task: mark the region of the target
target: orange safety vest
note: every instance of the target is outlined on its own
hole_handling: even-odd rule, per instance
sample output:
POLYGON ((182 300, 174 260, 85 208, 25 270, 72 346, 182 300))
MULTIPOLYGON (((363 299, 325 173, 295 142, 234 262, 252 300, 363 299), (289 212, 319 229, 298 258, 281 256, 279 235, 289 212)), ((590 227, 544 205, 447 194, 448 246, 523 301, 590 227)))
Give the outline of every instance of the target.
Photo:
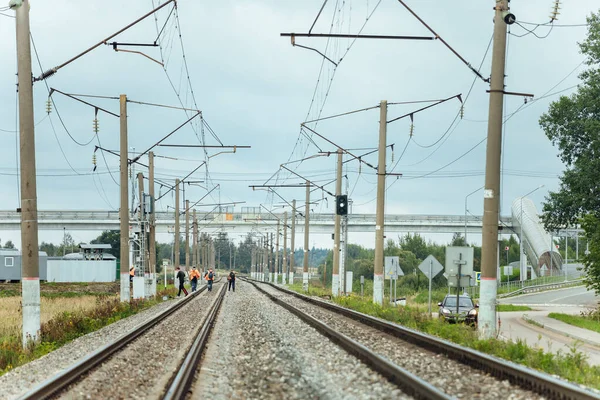
POLYGON ((209 278, 209 274, 211 273, 210 271, 206 273, 205 278, 207 281, 212 280, 210 281, 214 280, 214 272, 212 272, 213 276, 212 278, 209 278))
POLYGON ((190 279, 193 279, 195 277, 199 279, 200 278, 200 274, 199 271, 192 269, 190 272, 190 279))
POLYGON ((130 276, 134 276, 135 270, 135 268, 131 268, 133 269, 130 269, 129 274, 130 272, 130 276))

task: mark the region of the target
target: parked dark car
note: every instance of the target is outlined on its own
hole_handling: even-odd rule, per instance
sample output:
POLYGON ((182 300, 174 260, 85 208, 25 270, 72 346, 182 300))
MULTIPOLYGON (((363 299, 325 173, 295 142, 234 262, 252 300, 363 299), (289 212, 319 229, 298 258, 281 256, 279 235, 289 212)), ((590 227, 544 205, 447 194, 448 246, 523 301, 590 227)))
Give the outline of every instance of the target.
POLYGON ((458 296, 458 315, 457 312, 457 295, 445 295, 444 300, 437 305, 440 307, 438 316, 448 322, 463 322, 471 324, 477 324, 478 316, 478 304, 474 304, 472 300, 469 296, 463 295, 458 296))

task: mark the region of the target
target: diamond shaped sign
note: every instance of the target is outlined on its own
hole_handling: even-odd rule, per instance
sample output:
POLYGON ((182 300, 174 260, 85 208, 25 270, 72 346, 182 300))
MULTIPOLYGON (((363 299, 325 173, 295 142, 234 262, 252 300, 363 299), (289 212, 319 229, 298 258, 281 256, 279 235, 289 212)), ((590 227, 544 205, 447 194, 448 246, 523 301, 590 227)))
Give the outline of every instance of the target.
POLYGON ((433 255, 429 255, 418 267, 420 271, 424 274, 430 279, 432 279, 445 269, 433 255))

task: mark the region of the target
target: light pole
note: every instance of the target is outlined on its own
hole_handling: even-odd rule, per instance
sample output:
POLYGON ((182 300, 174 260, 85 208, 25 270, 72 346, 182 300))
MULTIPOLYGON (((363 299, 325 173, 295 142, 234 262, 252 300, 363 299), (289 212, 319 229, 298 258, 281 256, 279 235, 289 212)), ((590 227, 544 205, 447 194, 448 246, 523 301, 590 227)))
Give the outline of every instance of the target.
POLYGON ((524 283, 527 274, 526 267, 524 264, 524 247, 523 224, 523 198, 531 194, 541 188, 546 186, 542 184, 521 197, 520 200, 520 259, 520 281, 524 283))
POLYGON ((479 188, 470 193, 466 196, 465 197, 465 205, 464 210, 465 208, 465 245, 469 246, 468 245, 467 240, 467 201, 468 197, 475 193, 484 188, 484 186, 483 186, 479 188))

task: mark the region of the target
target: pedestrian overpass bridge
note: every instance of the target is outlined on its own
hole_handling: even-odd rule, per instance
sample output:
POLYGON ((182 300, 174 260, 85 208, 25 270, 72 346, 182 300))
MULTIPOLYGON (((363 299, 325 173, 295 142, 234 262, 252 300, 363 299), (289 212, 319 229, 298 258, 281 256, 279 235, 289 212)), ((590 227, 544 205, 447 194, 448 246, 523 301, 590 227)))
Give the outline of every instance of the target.
MULTIPOLYGON (((482 218, 478 216, 450 215, 438 215, 386 214, 385 219, 385 232, 444 233, 464 232, 471 233, 480 233, 482 229, 482 218)), ((119 229, 119 215, 118 211, 68 210, 38 210, 38 230, 98 231, 119 229)), ((232 234, 271 230, 275 227, 279 217, 283 223, 283 213, 239 213, 199 212, 197 216, 200 231, 219 229, 232 234)), ((311 213, 309 217, 310 233, 333 234, 335 214, 329 213, 311 213)), ((348 232, 375 232, 375 214, 351 214, 348 219, 348 232)), ((15 211, 0 211, 0 231, 20 230, 20 214, 15 211)), ((167 233, 173 231, 175 220, 173 212, 156 212, 156 233, 167 233)), ((499 224, 500 232, 508 234, 515 233, 512 217, 500 217, 499 224)), ((298 217, 296 221, 296 232, 304 232, 304 218, 298 217)), ((185 226, 185 216, 181 215, 180 220, 182 233, 185 226)), ((288 227, 292 221, 288 213, 288 227)), ((135 223, 135 219, 131 219, 131 224, 135 223)))

